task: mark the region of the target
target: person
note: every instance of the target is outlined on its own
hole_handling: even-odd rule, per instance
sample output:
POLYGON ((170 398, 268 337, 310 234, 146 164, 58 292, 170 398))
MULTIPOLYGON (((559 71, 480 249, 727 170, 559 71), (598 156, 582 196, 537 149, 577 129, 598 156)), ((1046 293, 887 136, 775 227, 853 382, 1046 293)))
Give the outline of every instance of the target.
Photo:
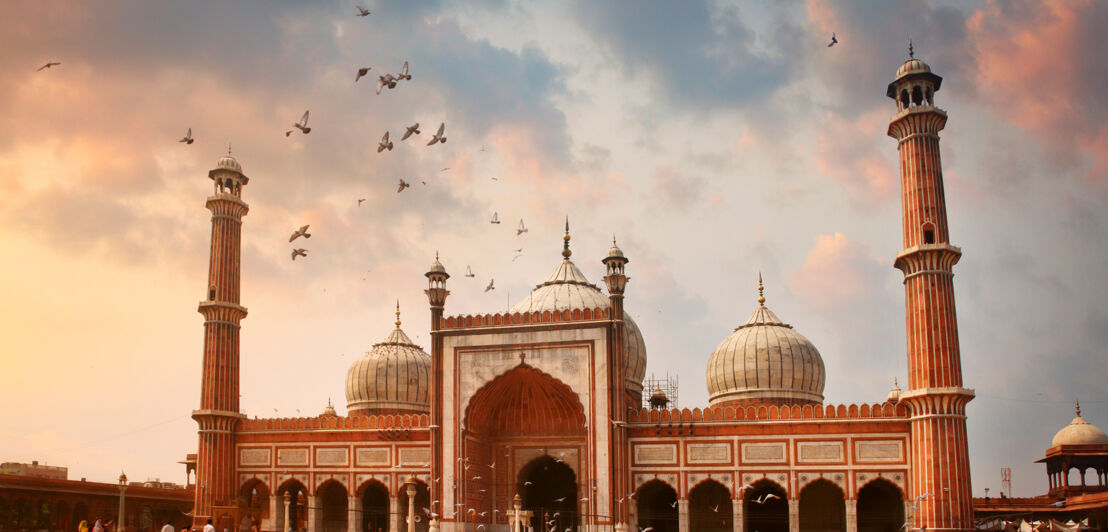
POLYGON ((93 532, 105 532, 104 525, 100 519, 97 519, 94 524, 93 528, 93 532))
POLYGON ((175 530, 173 526, 172 525, 170 520, 167 520, 164 526, 162 527, 161 532, 175 532, 175 530))
POLYGON ((203 528, 203 532, 215 532, 215 528, 213 524, 212 523, 212 519, 208 519, 206 524, 203 528))
POLYGON ((249 514, 244 514, 241 519, 239 528, 240 532, 252 532, 253 526, 253 517, 249 514))
POLYGON ((81 520, 78 526, 78 532, 89 532, 89 528, 87 520, 81 520))

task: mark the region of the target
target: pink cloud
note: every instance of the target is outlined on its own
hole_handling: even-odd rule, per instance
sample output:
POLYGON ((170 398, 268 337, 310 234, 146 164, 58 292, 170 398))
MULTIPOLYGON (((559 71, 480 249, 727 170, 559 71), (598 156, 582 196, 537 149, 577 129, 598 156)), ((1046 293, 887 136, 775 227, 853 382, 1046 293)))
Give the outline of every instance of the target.
POLYGON ((897 162, 889 158, 889 146, 879 146, 875 133, 884 131, 888 118, 887 108, 875 108, 851 121, 830 112, 818 125, 816 144, 815 163, 819 171, 833 178, 866 200, 887 201, 898 191, 897 162))
POLYGON ((859 304, 873 294, 881 292, 884 275, 887 267, 871 256, 868 246, 854 241, 841 233, 837 232, 832 235, 819 235, 802 265, 788 275, 787 281, 789 289, 819 311, 833 311, 837 309, 857 308, 859 304))

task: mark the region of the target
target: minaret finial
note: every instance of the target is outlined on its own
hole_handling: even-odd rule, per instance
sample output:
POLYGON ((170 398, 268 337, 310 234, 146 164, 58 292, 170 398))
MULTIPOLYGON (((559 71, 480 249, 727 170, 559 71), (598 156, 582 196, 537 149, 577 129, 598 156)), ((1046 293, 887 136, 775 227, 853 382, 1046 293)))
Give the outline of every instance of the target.
POLYGON ((569 261, 569 259, 572 253, 569 247, 569 243, 571 239, 569 231, 568 214, 565 220, 565 233, 563 238, 564 242, 564 247, 562 253, 562 255, 565 261, 569 261))
POLYGON ((909 40, 909 51, 910 59, 915 57, 914 56, 914 47, 911 38, 909 40))
POLYGON ((399 300, 397 300, 396 305, 396 312, 395 310, 396 319, 395 324, 397 328, 400 328, 401 322, 400 317, 399 300))
POLYGON ((758 299, 759 304, 764 307, 765 300, 764 295, 764 288, 763 284, 762 275, 759 271, 758 280, 759 284, 758 285, 759 296, 758 299))
POLYGON ((1081 410, 1080 407, 1079 400, 1075 401, 1075 410, 1076 416, 1080 417, 1081 410))
POLYGON ((231 148, 231 144, 229 141, 228 146, 228 156, 231 156, 232 151, 231 148))

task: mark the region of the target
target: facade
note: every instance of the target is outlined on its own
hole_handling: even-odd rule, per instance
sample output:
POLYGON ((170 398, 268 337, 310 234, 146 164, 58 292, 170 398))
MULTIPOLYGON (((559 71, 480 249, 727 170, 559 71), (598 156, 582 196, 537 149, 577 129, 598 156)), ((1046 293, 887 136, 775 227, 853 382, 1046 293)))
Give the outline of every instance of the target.
POLYGON ((413 343, 400 327, 399 308, 394 331, 353 364, 345 379, 349 416, 338 416, 330 404, 319 417, 290 419, 246 419, 238 414, 238 329, 246 310, 239 305, 239 235, 246 208, 240 192, 247 181, 238 162, 227 155, 209 175, 217 185, 208 202, 213 224, 208 298, 199 307, 206 320, 202 407, 193 414, 200 427, 194 524, 215 518, 219 529, 254 518, 263 530, 329 532, 506 530, 518 524, 538 530, 802 532, 897 532, 903 528, 953 531, 973 528, 964 408, 974 392, 963 387, 952 279, 961 251, 949 243, 938 141, 947 115, 932 103, 942 79, 914 57, 902 65, 887 92, 897 105, 887 133, 898 141, 901 169, 904 249, 894 263, 904 274, 907 327, 908 388, 863 406, 824 403, 824 365, 815 346, 767 307, 762 284, 751 314, 714 350, 705 373, 711 404, 696 409, 641 408, 647 352, 642 335, 623 302, 630 259, 614 242, 604 258, 604 289, 588 280, 574 262, 568 221, 554 272, 506 313, 471 316, 446 315, 449 273, 437 257, 425 275, 432 327, 428 350, 413 343))
MULTIPOLYGON (((98 519, 119 523, 121 486, 117 484, 11 475, 0 475, 0 531, 47 531, 74 532, 81 521, 88 521, 89 527, 98 519)), ((126 486, 122 508, 126 532, 157 532, 169 519, 178 527, 189 522, 187 514, 192 507, 194 498, 192 490, 155 488, 136 483, 126 486)))
POLYGON ((29 464, 12 462, 7 462, 0 464, 0 474, 16 475, 28 477, 45 478, 61 480, 66 480, 68 476, 68 470, 66 467, 41 465, 36 460, 29 464))

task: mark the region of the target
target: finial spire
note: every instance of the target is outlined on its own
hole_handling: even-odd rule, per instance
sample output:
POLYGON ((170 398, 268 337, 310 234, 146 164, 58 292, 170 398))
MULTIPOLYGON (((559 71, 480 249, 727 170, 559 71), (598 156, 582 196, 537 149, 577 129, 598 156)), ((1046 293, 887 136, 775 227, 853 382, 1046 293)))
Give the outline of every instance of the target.
POLYGON ((758 299, 759 304, 764 307, 765 300, 764 295, 764 288, 763 284, 762 275, 759 271, 758 280, 759 284, 758 285, 759 296, 758 299))
POLYGON ((912 41, 910 37, 909 44, 909 51, 910 59, 915 57, 914 56, 914 47, 912 41))
POLYGON ((564 242, 564 247, 562 253, 562 255, 565 261, 569 261, 569 259, 572 253, 569 247, 569 243, 571 238, 569 231, 568 214, 565 221, 565 233, 563 238, 564 242))
POLYGON ((1076 416, 1080 417, 1081 410, 1080 407, 1079 400, 1075 402, 1075 410, 1076 416))
POLYGON ((399 301, 400 300, 397 300, 396 305, 396 312, 395 310, 396 319, 395 324, 397 328, 399 328, 401 324, 400 316, 399 301))
POLYGON ((231 148, 231 144, 229 141, 228 146, 228 156, 231 156, 232 151, 231 148))

